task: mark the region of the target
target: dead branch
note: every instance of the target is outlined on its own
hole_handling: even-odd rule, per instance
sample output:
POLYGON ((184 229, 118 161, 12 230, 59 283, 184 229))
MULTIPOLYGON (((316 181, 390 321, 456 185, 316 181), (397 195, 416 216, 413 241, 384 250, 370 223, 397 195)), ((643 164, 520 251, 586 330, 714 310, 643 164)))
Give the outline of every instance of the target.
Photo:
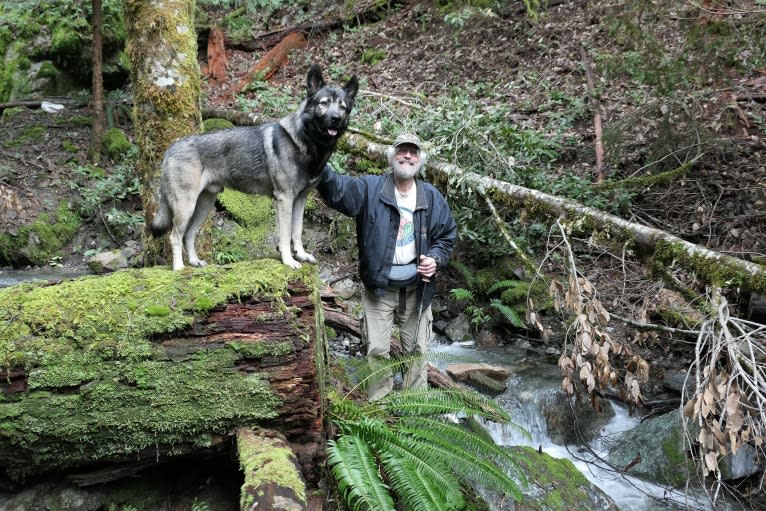
POLYGON ((308 44, 304 35, 299 32, 291 32, 284 37, 279 43, 270 50, 251 68, 246 72, 245 77, 230 88, 227 94, 233 96, 241 92, 246 87, 255 81, 264 81, 269 79, 281 66, 285 61, 290 51, 293 49, 305 48, 308 44))

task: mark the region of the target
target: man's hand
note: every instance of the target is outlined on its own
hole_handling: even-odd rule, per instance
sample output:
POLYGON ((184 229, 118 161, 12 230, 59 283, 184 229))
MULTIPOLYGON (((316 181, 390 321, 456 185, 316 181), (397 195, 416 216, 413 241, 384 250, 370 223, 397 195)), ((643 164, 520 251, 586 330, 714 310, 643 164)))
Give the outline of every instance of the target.
POLYGON ((421 254, 419 264, 417 268, 417 272, 422 276, 422 280, 427 282, 431 281, 429 279, 435 274, 437 269, 437 265, 435 259, 421 254))

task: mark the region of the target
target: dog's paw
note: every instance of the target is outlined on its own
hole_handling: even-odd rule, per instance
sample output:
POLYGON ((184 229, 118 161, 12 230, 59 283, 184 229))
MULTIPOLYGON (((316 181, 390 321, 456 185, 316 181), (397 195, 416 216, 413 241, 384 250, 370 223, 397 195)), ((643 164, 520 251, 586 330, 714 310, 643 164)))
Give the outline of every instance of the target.
POLYGON ((301 267, 301 263, 297 261, 291 257, 287 258, 282 258, 282 263, 288 266, 293 269, 298 269, 301 267))
POLYGON ((189 260, 189 264, 190 266, 201 267, 207 266, 207 263, 204 261, 197 259, 193 259, 195 260, 189 260))
POLYGON ((296 252, 295 257, 298 261, 305 262, 313 264, 314 264, 318 263, 314 256, 306 252, 296 252))

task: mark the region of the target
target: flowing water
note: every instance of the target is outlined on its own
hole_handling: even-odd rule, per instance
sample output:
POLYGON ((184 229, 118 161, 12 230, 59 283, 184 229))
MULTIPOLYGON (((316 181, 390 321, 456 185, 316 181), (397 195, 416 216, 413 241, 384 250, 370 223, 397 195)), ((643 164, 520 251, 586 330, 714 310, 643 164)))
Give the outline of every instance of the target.
POLYGON ((557 445, 551 440, 542 411, 543 405, 555 394, 561 391, 561 378, 557 366, 536 354, 531 355, 523 348, 517 348, 512 345, 494 349, 475 349, 470 342, 432 345, 434 351, 443 355, 435 364, 441 369, 456 359, 487 363, 506 367, 512 370, 506 391, 496 398, 517 425, 521 426, 530 433, 531 439, 512 426, 486 422, 485 426, 499 445, 525 445, 540 449, 553 457, 569 459, 592 483, 600 488, 615 501, 622 511, 656 511, 672 509, 725 510, 733 511, 749 509, 738 504, 724 504, 718 501, 713 508, 704 492, 700 490, 683 491, 666 488, 615 472, 599 461, 597 457, 606 458, 606 443, 639 424, 639 417, 630 417, 626 408, 616 403, 610 403, 616 413, 608 424, 603 427, 598 438, 586 446, 571 445, 567 446, 557 445))

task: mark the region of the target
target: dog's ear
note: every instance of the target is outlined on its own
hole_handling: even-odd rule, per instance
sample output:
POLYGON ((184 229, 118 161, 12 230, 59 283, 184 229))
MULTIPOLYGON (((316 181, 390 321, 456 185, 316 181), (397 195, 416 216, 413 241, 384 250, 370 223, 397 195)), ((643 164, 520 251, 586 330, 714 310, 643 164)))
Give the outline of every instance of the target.
POLYGON ((353 75, 351 78, 343 88, 346 93, 349 100, 353 102, 358 91, 359 85, 356 75, 353 75))
POLYGON ((322 74, 321 68, 318 64, 314 63, 311 67, 308 74, 307 79, 307 96, 310 100, 325 84, 322 74))

